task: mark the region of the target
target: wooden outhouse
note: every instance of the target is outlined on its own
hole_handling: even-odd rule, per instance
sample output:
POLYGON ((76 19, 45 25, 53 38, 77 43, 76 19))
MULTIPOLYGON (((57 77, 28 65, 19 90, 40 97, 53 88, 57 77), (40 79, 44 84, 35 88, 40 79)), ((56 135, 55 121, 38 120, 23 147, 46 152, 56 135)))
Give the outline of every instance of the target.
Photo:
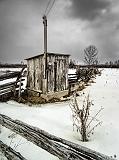
POLYGON ((27 86, 29 89, 29 90, 41 92, 45 94, 50 93, 62 91, 68 89, 68 74, 69 60, 69 56, 71 55, 65 54, 47 53, 47 57, 44 57, 44 54, 42 54, 32 57, 26 59, 27 61, 27 68, 28 72, 27 77, 27 86))

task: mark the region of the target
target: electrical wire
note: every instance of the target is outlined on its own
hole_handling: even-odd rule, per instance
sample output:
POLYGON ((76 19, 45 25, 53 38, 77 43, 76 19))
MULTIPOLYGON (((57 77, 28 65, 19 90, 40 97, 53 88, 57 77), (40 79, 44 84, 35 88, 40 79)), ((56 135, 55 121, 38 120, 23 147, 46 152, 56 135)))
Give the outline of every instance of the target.
POLYGON ((49 9, 46 14, 48 17, 48 15, 52 9, 54 5, 55 1, 56 0, 53 0, 53 1, 49 9))
POLYGON ((47 8, 48 9, 51 2, 51 0, 49 0, 45 10, 44 14, 45 16, 47 12, 47 8))
POLYGON ((49 0, 46 8, 45 13, 44 15, 48 16, 48 15, 53 7, 53 6, 55 2, 55 0, 52 1, 54 2, 51 3, 52 0, 49 0), (51 4, 51 5, 50 6, 50 4, 51 4))

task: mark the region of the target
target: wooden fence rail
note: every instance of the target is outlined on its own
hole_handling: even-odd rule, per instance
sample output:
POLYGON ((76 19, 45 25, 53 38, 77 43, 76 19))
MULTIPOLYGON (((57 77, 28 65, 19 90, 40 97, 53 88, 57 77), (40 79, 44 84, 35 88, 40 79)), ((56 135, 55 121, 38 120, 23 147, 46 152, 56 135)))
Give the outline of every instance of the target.
POLYGON ((46 132, 36 127, 34 127, 20 121, 11 119, 10 117, 0 114, 0 124, 5 127, 20 135, 41 148, 56 156, 60 159, 67 160, 113 160, 113 159, 109 157, 92 150, 87 148, 71 142, 61 138, 57 137, 46 132))
MULTIPOLYGON (((18 85, 16 84, 20 81, 18 80, 16 81, 15 81, 7 83, 0 85, 0 90, 6 89, 7 88, 15 86, 13 85, 18 85)), ((24 79, 20 80, 23 81, 24 81, 24 79)))
POLYGON ((8 146, 5 144, 0 140, 0 152, 3 153, 4 156, 9 160, 26 160, 22 155, 14 150, 9 146, 8 146))
POLYGON ((12 72, 4 74, 0 76, 0 81, 2 81, 8 79, 14 78, 18 76, 20 73, 19 71, 14 71, 16 72, 12 72))
POLYGON ((5 81, 4 84, 0 85, 0 101, 5 101, 9 99, 9 96, 10 98, 13 94, 15 96, 19 89, 19 94, 18 98, 20 97, 21 91, 21 86, 23 86, 23 83, 20 83, 26 79, 24 79, 22 78, 22 74, 25 68, 25 66, 20 70, 22 71, 17 71, 4 74, 0 76, 0 81, 2 81, 7 80, 12 78, 16 78, 16 80, 12 82, 6 83, 5 81))
POLYGON ((78 75, 74 73, 75 74, 68 74, 68 80, 69 84, 70 84, 78 82, 78 75))

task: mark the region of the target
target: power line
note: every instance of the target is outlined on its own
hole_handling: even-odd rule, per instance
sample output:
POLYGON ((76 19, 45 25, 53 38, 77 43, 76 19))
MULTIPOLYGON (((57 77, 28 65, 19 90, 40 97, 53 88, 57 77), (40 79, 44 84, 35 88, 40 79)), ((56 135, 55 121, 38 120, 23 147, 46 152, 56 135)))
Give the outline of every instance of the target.
POLYGON ((47 16, 49 14, 54 5, 55 1, 56 0, 54 0, 51 5, 51 6, 47 12, 47 16))
POLYGON ((46 15, 47 10, 51 2, 51 0, 49 0, 45 10, 44 15, 46 15))
POLYGON ((49 0, 49 1, 46 8, 45 13, 45 14, 47 17, 50 12, 55 2, 55 0, 53 0, 52 4, 51 3, 52 0, 49 0), (51 5, 50 6, 50 4, 51 4, 51 5))

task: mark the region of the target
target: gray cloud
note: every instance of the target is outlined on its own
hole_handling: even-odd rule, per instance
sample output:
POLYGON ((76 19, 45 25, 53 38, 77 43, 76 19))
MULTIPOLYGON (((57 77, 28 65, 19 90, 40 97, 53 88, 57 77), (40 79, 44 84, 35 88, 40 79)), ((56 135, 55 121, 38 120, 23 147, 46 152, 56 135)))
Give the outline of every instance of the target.
POLYGON ((69 8, 68 7, 69 11, 69 15, 74 18, 79 18, 83 20, 93 20, 102 14, 103 11, 105 11, 109 8, 110 4, 110 2, 106 0, 70 0, 71 2, 71 4, 69 8))
MULTIPOLYGON (((118 57, 119 45, 118 46, 119 38, 119 24, 118 20, 119 18, 119 4, 118 0, 113 1, 113 0, 57 0, 51 12, 48 16, 48 51, 53 52, 66 53, 70 54, 75 59, 79 61, 83 61, 83 54, 84 48, 91 44, 94 44, 98 48, 100 61, 114 60, 118 57)), ((0 0, 0 55, 0 62, 19 62, 26 58, 43 52, 43 28, 42 19, 43 13, 48 2, 48 0, 0 0)))
POLYGON ((44 6, 46 5, 47 1, 41 0, 4 0, 0 1, 0 21, 1 19, 0 28, 0 61, 7 61, 14 62, 16 58, 17 63, 18 62, 24 59, 29 53, 29 55, 37 52, 40 51, 40 47, 42 50, 42 39, 41 34, 38 33, 43 31, 41 31, 43 26, 41 25, 42 21, 41 18, 44 11, 44 6))

